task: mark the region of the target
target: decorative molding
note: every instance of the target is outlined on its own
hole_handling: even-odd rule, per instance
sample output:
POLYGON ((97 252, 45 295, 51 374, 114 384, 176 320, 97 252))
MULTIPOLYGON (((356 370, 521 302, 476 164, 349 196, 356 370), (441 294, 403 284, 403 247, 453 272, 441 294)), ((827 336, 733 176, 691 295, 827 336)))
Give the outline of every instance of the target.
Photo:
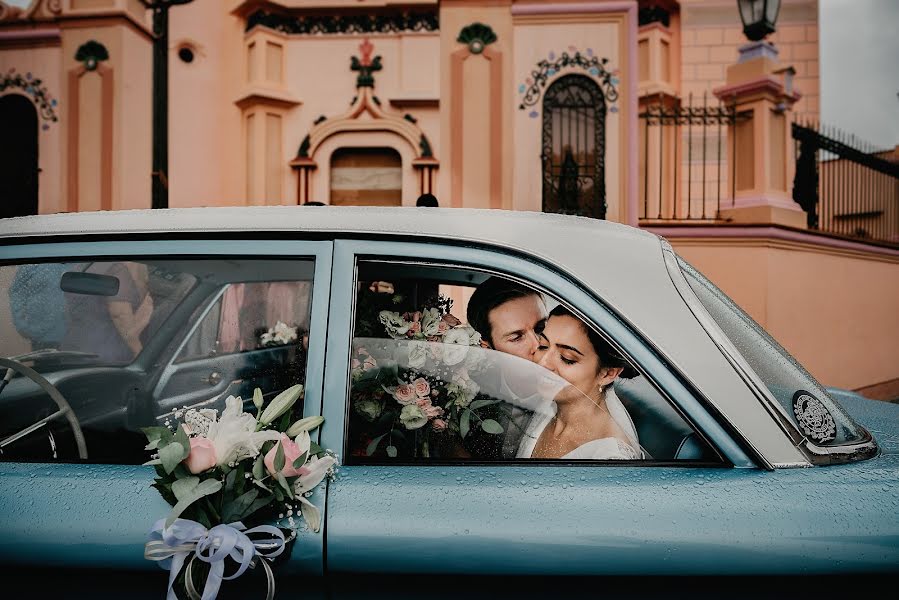
POLYGON ((389 98, 389 103, 392 107, 400 109, 407 108, 439 108, 439 98, 413 97, 396 97, 394 98, 389 98))
MULTIPOLYGON (((518 90, 523 97, 519 106, 520 111, 536 105, 540 100, 548 81, 564 70, 581 69, 597 80, 610 107, 610 112, 617 112, 617 108, 611 106, 618 99, 619 95, 615 86, 619 83, 616 71, 610 72, 606 70, 607 58, 600 58, 594 55, 591 48, 586 49, 585 56, 572 46, 568 48, 575 53, 571 55, 566 52, 562 52, 557 56, 555 52, 550 51, 547 59, 539 61, 534 69, 524 83, 519 84, 518 90)), ((530 116, 534 118, 539 115, 533 110, 530 116)))
POLYGON ((489 45, 496 42, 498 38, 490 26, 479 22, 475 22, 463 28, 457 37, 456 41, 467 45, 471 54, 480 54, 489 45))
POLYGON ((68 175, 67 212, 79 212, 79 180, 78 176, 79 160, 79 110, 95 110, 101 112, 101 153, 100 194, 101 210, 112 210, 113 122, 114 89, 113 84, 113 70, 105 65, 99 64, 94 71, 101 79, 101 105, 83 108, 80 102, 80 78, 91 72, 82 65, 69 71, 68 81, 69 85, 67 160, 68 175))
MULTIPOLYGON (((379 54, 372 59, 371 54, 374 47, 366 37, 360 47, 361 59, 355 56, 351 57, 351 70, 360 72, 357 78, 357 88, 367 87, 374 88, 374 78, 373 73, 382 70, 381 57, 379 54)), ((374 100, 380 105, 380 101, 374 96, 374 100)))
POLYGON ((75 60, 82 63, 87 71, 92 71, 96 69, 100 62, 110 59, 107 49, 100 43, 95 40, 91 40, 78 47, 75 56, 75 60))
POLYGON ((258 10, 248 16, 245 31, 261 26, 291 35, 369 34, 375 33, 426 32, 439 31, 439 19, 437 11, 421 12, 410 11, 397 14, 313 15, 303 15, 295 16, 258 10))
MULTIPOLYGON (((11 68, 5 75, 0 76, 0 94, 11 88, 21 89, 24 94, 31 97, 36 106, 43 121, 58 122, 58 118, 55 111, 58 101, 50 95, 42 79, 33 77, 32 72, 27 72, 23 77, 15 68, 11 68)), ((41 129, 48 130, 49 123, 44 123, 41 129)))
POLYGON ((641 6, 638 10, 638 24, 640 27, 654 23, 658 23, 666 27, 670 27, 670 10, 666 7, 655 5, 650 5, 646 6, 641 6))
POLYGON ((250 106, 259 105, 266 105, 286 109, 295 107, 302 104, 302 100, 298 99, 283 91, 255 86, 251 86, 244 91, 234 102, 239 108, 244 109, 250 106))
POLYGON ((0 31, 0 49, 21 48, 58 47, 61 43, 61 30, 57 27, 48 27, 21 29, 12 29, 0 31))

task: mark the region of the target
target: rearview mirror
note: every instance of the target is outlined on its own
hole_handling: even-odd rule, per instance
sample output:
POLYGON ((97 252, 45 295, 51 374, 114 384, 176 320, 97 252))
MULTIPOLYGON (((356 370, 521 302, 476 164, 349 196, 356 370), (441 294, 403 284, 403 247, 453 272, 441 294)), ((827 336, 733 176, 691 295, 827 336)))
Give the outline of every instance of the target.
POLYGON ((78 294, 98 296, 114 296, 118 293, 120 282, 115 276, 83 272, 64 272, 60 282, 60 287, 63 291, 78 294))

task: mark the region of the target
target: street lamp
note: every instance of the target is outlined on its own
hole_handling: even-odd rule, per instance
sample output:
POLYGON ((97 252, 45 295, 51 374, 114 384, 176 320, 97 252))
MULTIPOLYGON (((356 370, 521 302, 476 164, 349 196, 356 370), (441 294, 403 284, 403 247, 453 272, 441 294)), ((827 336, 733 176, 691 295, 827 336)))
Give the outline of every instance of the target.
POLYGON ((775 27, 780 5, 780 0, 737 0, 744 33, 750 41, 761 41, 769 34, 776 31, 775 27))
POLYGON ((145 5, 153 12, 153 114, 152 153, 153 157, 152 172, 152 208, 168 208, 168 202, 168 11, 171 6, 190 3, 194 0, 144 0, 145 5))

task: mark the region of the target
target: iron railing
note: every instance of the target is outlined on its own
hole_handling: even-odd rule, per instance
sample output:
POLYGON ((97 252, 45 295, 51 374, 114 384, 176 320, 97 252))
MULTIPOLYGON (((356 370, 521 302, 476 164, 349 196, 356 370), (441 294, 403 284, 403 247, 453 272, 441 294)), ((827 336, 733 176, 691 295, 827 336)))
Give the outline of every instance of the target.
POLYGON ((794 200, 806 211, 808 228, 862 240, 899 245, 899 161, 889 159, 890 151, 878 151, 871 145, 839 130, 811 122, 800 121, 792 123, 792 136, 795 144, 796 170, 792 191, 794 200))
POLYGON ((747 118, 749 113, 739 113, 732 107, 716 101, 710 102, 707 93, 703 95, 701 104, 695 103, 691 93, 684 105, 680 99, 660 97, 651 104, 645 104, 640 114, 639 191, 641 220, 715 220, 722 205, 733 204, 737 145, 728 141, 728 127, 747 118))

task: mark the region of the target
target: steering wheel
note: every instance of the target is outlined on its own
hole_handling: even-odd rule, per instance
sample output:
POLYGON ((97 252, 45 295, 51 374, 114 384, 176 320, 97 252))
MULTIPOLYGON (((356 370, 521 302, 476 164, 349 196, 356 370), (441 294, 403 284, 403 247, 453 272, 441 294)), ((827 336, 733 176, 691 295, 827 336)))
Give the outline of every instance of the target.
POLYGON ((48 422, 64 416, 73 432, 80 459, 87 459, 88 455, 82 429, 76 415, 69 404, 62 395, 57 388, 35 370, 16 361, 6 358, 0 358, 0 368, 11 369, 30 379, 49 395, 52 400, 57 404, 59 410, 41 419, 21 430, 0 440, 0 448, 18 440, 35 431, 48 422))

